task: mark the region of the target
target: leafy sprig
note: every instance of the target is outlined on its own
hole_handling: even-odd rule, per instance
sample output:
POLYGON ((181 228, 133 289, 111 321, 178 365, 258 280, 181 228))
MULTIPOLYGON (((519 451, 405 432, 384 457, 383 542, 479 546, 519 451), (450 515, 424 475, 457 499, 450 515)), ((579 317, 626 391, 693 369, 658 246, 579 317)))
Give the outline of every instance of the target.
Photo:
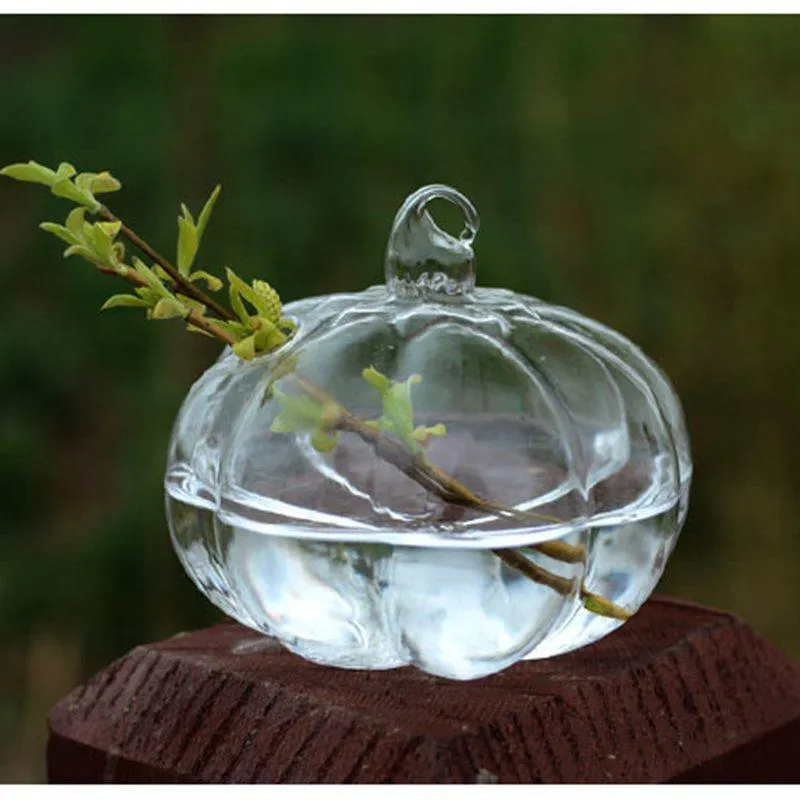
POLYGON ((39 227, 66 243, 65 257, 80 256, 102 272, 122 278, 135 285, 134 294, 113 294, 101 308, 135 307, 145 309, 148 319, 159 320, 177 318, 186 320, 188 330, 219 338, 231 346, 236 354, 246 360, 275 349, 290 337, 295 327, 292 321, 283 317, 279 294, 266 282, 258 279, 248 284, 229 267, 225 268, 232 311, 225 308, 196 285, 202 281, 212 293, 221 290, 224 284, 220 278, 204 270, 195 270, 194 266, 201 242, 221 190, 220 186, 215 187, 196 220, 185 204, 181 204, 175 266, 162 257, 112 214, 94 195, 119 190, 122 184, 108 172, 78 174, 71 164, 63 163, 54 171, 34 161, 3 167, 0 174, 20 181, 47 185, 54 194, 77 203, 63 224, 45 222, 39 227), (126 238, 154 263, 149 264, 137 257, 126 263, 126 251, 121 236, 126 238), (99 216, 101 221, 90 222, 86 219, 86 212, 99 216))
POLYGON ((254 280, 250 286, 229 268, 225 268, 229 284, 229 297, 236 319, 218 324, 237 340, 233 348, 237 355, 247 360, 251 359, 257 353, 270 351, 282 344, 293 331, 296 325, 290 320, 282 318, 282 305, 277 293, 266 281, 254 280))
POLYGON ((221 186, 217 185, 201 211, 196 223, 191 213, 185 204, 181 204, 181 214, 178 218, 178 239, 176 261, 179 273, 192 282, 204 281, 211 291, 219 291, 223 285, 222 281, 217 277, 203 270, 191 271, 206 227, 212 211, 221 191, 221 186))
MULTIPOLYGON (((361 423, 368 429, 396 438, 411 454, 421 453, 432 436, 445 436, 447 427, 441 423, 430 427, 413 425, 413 407, 410 395, 411 386, 421 381, 421 375, 412 375, 405 381, 392 381, 373 367, 363 369, 362 377, 381 395, 383 413, 377 420, 365 420, 361 423)), ((341 422, 343 410, 336 402, 321 402, 306 395, 287 394, 273 386, 271 394, 281 409, 271 425, 271 430, 283 433, 309 434, 312 445, 320 452, 331 452, 338 440, 338 431, 334 429, 341 422)))
POLYGON ((340 406, 334 403, 320 403, 305 395, 287 394, 276 388, 272 388, 272 396, 281 409, 271 425, 271 431, 283 433, 310 434, 311 445, 318 451, 324 453, 332 451, 338 442, 338 432, 333 430, 341 418, 340 406))
POLYGON ((441 437, 446 435, 446 426, 441 423, 429 427, 423 426, 414 426, 411 387, 421 382, 421 375, 413 374, 405 381, 393 381, 372 366, 363 370, 362 377, 379 392, 382 402, 382 414, 377 420, 368 420, 367 424, 399 439, 411 453, 420 453, 431 437, 441 437))
POLYGON ((95 198, 96 194, 118 191, 121 187, 121 183, 107 172, 77 174, 75 168, 70 163, 62 162, 56 170, 50 169, 32 160, 24 164, 12 164, 0 170, 0 174, 21 181, 41 184, 49 187, 54 195, 71 200, 86 208, 93 213, 97 213, 103 205, 95 198))

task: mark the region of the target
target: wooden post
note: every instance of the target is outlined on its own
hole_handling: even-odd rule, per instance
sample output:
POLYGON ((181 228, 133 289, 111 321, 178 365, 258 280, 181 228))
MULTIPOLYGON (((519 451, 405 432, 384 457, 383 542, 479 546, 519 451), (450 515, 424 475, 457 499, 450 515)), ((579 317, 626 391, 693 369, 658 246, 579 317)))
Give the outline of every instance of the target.
POLYGON ((138 647, 63 699, 51 712, 47 763, 50 782, 163 782, 376 783, 797 781, 800 777, 800 669, 732 614, 664 598, 652 599, 626 626, 592 646, 556 659, 520 663, 501 673, 474 682, 453 682, 409 669, 375 672, 337 670, 308 663, 242 626, 227 624, 138 647))

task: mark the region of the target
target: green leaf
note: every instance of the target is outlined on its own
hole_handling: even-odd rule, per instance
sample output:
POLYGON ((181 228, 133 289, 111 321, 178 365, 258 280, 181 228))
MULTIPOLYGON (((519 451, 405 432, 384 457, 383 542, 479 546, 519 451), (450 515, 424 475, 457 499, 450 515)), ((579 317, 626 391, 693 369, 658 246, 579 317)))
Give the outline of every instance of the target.
POLYGON ((73 245, 65 250, 63 254, 65 258, 77 255, 82 257, 94 264, 97 260, 94 252, 84 245, 73 245))
POLYGON ((141 278, 145 280, 149 288, 157 295, 164 298, 172 298, 172 296, 155 273, 138 258, 134 257, 133 262, 135 270, 139 274, 141 278))
POLYGON ((44 222, 39 225, 40 229, 56 236, 71 246, 79 243, 79 241, 71 232, 67 227, 57 224, 49 222, 44 222))
POLYGON ((191 282, 204 281, 211 291, 218 291, 223 287, 223 282, 217 277, 205 271, 195 271, 190 276, 191 282))
POLYGON ((229 296, 232 308, 243 324, 249 325, 250 317, 241 299, 239 286, 244 285, 247 289, 246 285, 230 268, 226 267, 225 270, 229 285, 229 296))
POLYGON ((52 186, 56 179, 56 173, 52 170, 41 165, 32 160, 25 164, 20 163, 9 165, 0 170, 0 174, 16 180, 41 184, 48 186, 52 186))
POLYGON ((61 162, 56 171, 56 181, 71 179, 76 173, 75 168, 70 164, 66 162, 61 162))
POLYGON ((75 179, 75 184, 78 190, 86 194, 91 194, 91 186, 96 174, 94 173, 80 173, 75 179))
POLYGON ((446 435, 446 426, 442 423, 438 423, 439 424, 430 427, 420 426, 414 429, 412 436, 415 442, 424 447, 428 442, 431 437, 442 437, 446 435))
POLYGON ((255 308, 257 300, 257 296, 253 288, 250 286, 243 280, 230 268, 226 268, 226 272, 230 285, 255 308))
POLYGON ((103 305, 100 310, 105 310, 117 307, 130 307, 149 308, 150 304, 145 300, 134 295, 120 294, 111 296, 103 305))
POLYGON ((251 317, 242 301, 242 297, 249 303, 259 316, 276 326, 281 322, 281 302, 277 293, 266 281, 254 281, 253 286, 249 285, 234 272, 226 266, 226 275, 228 279, 230 300, 234 311, 244 324, 251 324, 251 317))
POLYGON ((110 263, 110 252, 113 242, 111 238, 99 223, 85 227, 85 236, 86 242, 94 251, 99 261, 105 264, 110 263))
POLYGON ((410 394, 411 385, 420 381, 420 376, 412 375, 404 382, 393 382, 389 388, 383 395, 383 404, 384 416, 389 418, 396 424, 398 428, 411 433, 413 426, 413 409, 410 394))
POLYGON ((100 203, 90 194, 80 190, 70 179, 61 179, 56 181, 51 185, 51 190, 54 195, 68 199, 79 204, 87 207, 90 211, 95 212, 100 208, 100 203))
POLYGON ((103 171, 96 175, 91 183, 90 191, 94 194, 104 193, 108 193, 120 190, 122 185, 120 181, 118 180, 107 171, 103 171))
POLYGON ((179 317, 185 318, 189 314, 189 309, 185 307, 177 299, 171 298, 162 298, 156 303, 151 312, 150 317, 152 319, 162 320, 179 317))
POLYGON ((276 329, 269 331, 258 330, 254 335, 256 351, 258 353, 264 353, 272 351, 284 343, 286 336, 276 329))
MULTIPOLYGON (((420 452, 420 442, 416 436, 413 420, 413 409, 410 394, 411 386, 421 381, 421 377, 417 375, 412 375, 404 382, 391 381, 373 367, 369 367, 362 372, 363 378, 381 393, 383 414, 376 422, 379 429, 397 438, 412 452, 420 452)), ((426 442, 428 437, 438 433, 418 433, 426 442)))
POLYGON ((181 214, 178 218, 179 238, 178 236, 177 263, 179 272, 185 276, 189 276, 191 267, 196 257, 202 238, 203 233, 207 224, 212 210, 221 189, 217 186, 206 203, 196 225, 192 215, 185 204, 181 203, 181 214))
POLYGON ((108 172, 104 171, 100 173, 81 173, 75 179, 75 184, 79 191, 88 197, 94 199, 93 195, 97 193, 104 193, 116 191, 121 188, 121 183, 108 172))
POLYGON ((270 430, 277 433, 290 433, 294 432, 294 428, 289 419, 281 412, 275 418, 270 426, 270 430))
POLYGON ((371 366, 362 370, 362 377, 382 394, 388 390, 390 383, 389 379, 372 366, 371 366))
POLYGON ((207 331, 192 324, 187 324, 186 329, 187 331, 201 334, 210 338, 214 339, 218 338, 213 334, 212 334, 207 331))
POLYGON ((197 225, 197 232, 198 242, 202 237, 205 229, 208 223, 211 214, 221 191, 221 185, 217 185, 212 192, 209 198, 203 208, 198 218, 197 225))
POLYGON ((311 433, 311 445, 319 452, 329 452, 336 446, 338 439, 338 432, 333 429, 341 418, 341 408, 337 403, 321 404, 304 395, 288 395, 278 390, 272 382, 270 388, 271 397, 277 401, 281 409, 270 426, 270 430, 280 433, 311 433))
POLYGON ((125 257, 125 245, 121 242, 115 242, 111 249, 109 257, 112 264, 118 273, 124 266, 123 261, 125 257))
POLYGON ((275 418, 270 427, 270 431, 281 433, 291 433, 296 432, 296 427, 292 422, 290 417, 281 412, 275 418))
POLYGON ((318 452, 325 453, 332 451, 335 447, 338 441, 338 433, 330 434, 320 429, 318 429, 311 434, 311 444, 318 452))
POLYGON ((215 320, 215 324, 232 337, 238 340, 250 335, 250 331, 248 327, 237 321, 233 321, 215 320))
POLYGON ((254 337, 256 352, 268 352, 283 343, 287 337, 274 325, 268 320, 262 317, 251 318, 251 322, 255 330, 254 337))
POLYGON ((281 411, 272 423, 271 430, 279 432, 311 432, 321 427, 325 421, 323 407, 311 399, 305 396, 288 395, 274 387, 272 395, 281 407, 281 411))
POLYGON ((138 287, 133 290, 139 297, 146 301, 148 307, 154 306, 160 298, 160 295, 149 288, 145 287, 138 287))
POLYGON ((199 241, 197 231, 194 225, 190 220, 179 216, 178 221, 179 234, 178 238, 177 259, 178 269, 181 275, 188 276, 191 267, 193 263, 198 249, 199 241))
POLYGON ((121 221, 117 220, 112 222, 103 222, 95 223, 112 241, 118 234, 121 228, 121 221))
POLYGON ((233 351, 236 355, 245 360, 251 360, 255 355, 256 350, 255 343, 255 337, 253 334, 242 339, 233 346, 233 351))
POLYGON ((66 226, 76 239, 82 240, 85 222, 85 213, 86 209, 82 206, 78 206, 71 211, 68 216, 66 222, 66 226))

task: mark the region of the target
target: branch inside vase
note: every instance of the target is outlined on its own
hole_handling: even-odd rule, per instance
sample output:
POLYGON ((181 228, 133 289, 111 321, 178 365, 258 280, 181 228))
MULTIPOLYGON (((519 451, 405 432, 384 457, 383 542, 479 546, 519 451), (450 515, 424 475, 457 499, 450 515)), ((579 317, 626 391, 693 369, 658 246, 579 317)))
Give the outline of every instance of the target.
MULTIPOLYGON (((558 518, 512 508, 480 497, 463 484, 437 467, 422 453, 412 454, 398 441, 382 433, 340 404, 324 390, 297 374, 289 377, 301 391, 327 409, 336 410, 329 415, 334 422, 331 428, 354 433, 371 446, 377 455, 426 489, 449 503, 499 513, 508 517, 526 521, 562 522, 558 518)), ((559 576, 539 566, 515 549, 505 548, 491 551, 507 564, 531 579, 565 595, 572 593, 576 588, 573 580, 559 576)), ((555 539, 531 545, 530 549, 555 560, 567 563, 581 563, 586 557, 586 548, 555 539)), ((583 606, 593 613, 625 621, 631 616, 627 610, 609 600, 594 593, 581 583, 578 590, 583 606)))

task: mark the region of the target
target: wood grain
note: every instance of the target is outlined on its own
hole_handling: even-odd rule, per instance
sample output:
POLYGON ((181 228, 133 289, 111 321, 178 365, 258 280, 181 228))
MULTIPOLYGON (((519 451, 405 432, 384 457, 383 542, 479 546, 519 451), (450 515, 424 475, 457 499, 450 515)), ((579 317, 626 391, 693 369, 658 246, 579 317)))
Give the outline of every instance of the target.
POLYGON ((560 658, 521 663, 499 674, 471 682, 448 681, 408 668, 379 672, 336 670, 308 663, 241 625, 227 624, 136 648, 59 702, 49 717, 48 771, 50 782, 472 783, 730 781, 798 780, 800 769, 800 669, 732 614, 659 597, 650 601, 628 624, 594 645, 560 658))

